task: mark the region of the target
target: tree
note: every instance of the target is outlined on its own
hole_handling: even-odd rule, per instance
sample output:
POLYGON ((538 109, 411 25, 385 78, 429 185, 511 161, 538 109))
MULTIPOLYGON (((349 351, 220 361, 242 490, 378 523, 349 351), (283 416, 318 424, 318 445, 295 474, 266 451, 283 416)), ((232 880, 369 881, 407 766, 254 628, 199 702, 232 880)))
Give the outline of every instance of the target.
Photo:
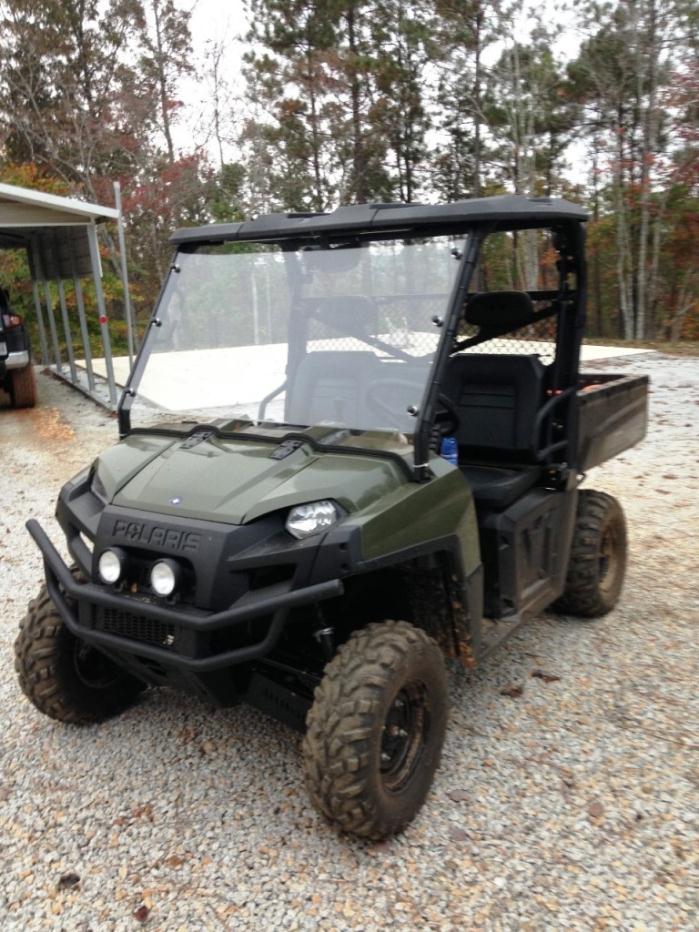
POLYGON ((133 169, 133 155, 152 127, 152 113, 149 95, 134 67, 129 64, 128 45, 136 41, 143 24, 142 10, 138 0, 111 0, 103 5, 94 0, 5 0, 0 6, 0 48, 2 56, 0 75, 0 125, 9 157, 37 162, 72 186, 78 185, 95 201, 103 191, 99 179, 116 174, 129 174, 133 169))
POLYGON ((158 123, 166 144, 167 157, 170 163, 176 161, 172 133, 173 120, 180 105, 177 95, 177 85, 181 78, 192 71, 191 59, 192 55, 189 26, 189 12, 177 8, 173 0, 146 0, 146 21, 149 27, 142 36, 143 50, 140 61, 143 76, 154 92, 157 101, 158 123))
POLYGON ((483 168, 484 144, 483 131, 486 120, 483 108, 483 95, 487 72, 484 62, 484 54, 490 45, 499 38, 499 3, 486 3, 482 0, 436 0, 438 22, 437 41, 443 53, 436 60, 439 71, 437 102, 439 115, 438 124, 444 141, 437 145, 434 159, 433 184, 445 199, 453 200, 469 196, 480 197, 484 188, 483 168))
POLYGON ((275 189, 281 192, 280 200, 287 208, 323 210, 335 195, 331 178, 335 167, 325 108, 331 92, 330 52, 336 41, 337 33, 333 18, 333 6, 325 0, 250 0, 249 13, 253 25, 248 38, 254 49, 247 57, 248 97, 254 112, 244 131, 244 139, 252 145, 259 159, 262 146, 274 149, 277 157, 269 160, 275 189))
POLYGON ((680 63, 678 52, 685 47, 681 37, 691 34, 690 26, 697 10, 683 0, 671 0, 661 5, 655 0, 620 0, 613 7, 590 1, 585 8, 585 25, 595 24, 595 30, 583 44, 577 60, 568 69, 588 113, 588 126, 594 130, 595 162, 604 157, 611 177, 610 205, 615 215, 616 282, 623 335, 642 339, 653 333, 657 316, 659 261, 667 228, 665 217, 669 191, 668 158, 679 141, 678 113, 661 105, 675 66, 680 63))
POLYGON ((373 72, 378 100, 371 113, 372 121, 385 138, 391 157, 396 190, 401 201, 412 202, 421 186, 420 169, 426 154, 426 135, 432 125, 425 100, 425 79, 429 66, 438 58, 438 46, 434 38, 436 22, 435 14, 423 3, 403 0, 385 0, 377 8, 370 27, 374 59, 373 72))

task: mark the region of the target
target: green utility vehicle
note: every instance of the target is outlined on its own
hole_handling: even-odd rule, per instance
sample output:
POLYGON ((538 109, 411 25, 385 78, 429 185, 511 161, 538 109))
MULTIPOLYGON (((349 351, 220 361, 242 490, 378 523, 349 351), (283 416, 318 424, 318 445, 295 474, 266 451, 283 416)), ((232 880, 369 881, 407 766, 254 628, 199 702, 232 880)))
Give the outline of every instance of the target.
POLYGON ((17 408, 34 406, 36 402, 36 382, 31 360, 29 340, 23 319, 11 307, 8 292, 0 286, 0 388, 10 396, 12 406, 17 408))
POLYGON ((402 830, 421 807, 438 765, 447 722, 447 658, 473 667, 527 618, 551 606, 568 615, 599 616, 613 608, 621 592, 626 558, 626 524, 619 503, 605 493, 578 490, 586 471, 639 441, 646 431, 647 379, 578 372, 585 315, 584 211, 562 200, 505 196, 435 206, 383 204, 348 206, 326 214, 275 214, 245 222, 177 231, 173 262, 119 408, 120 441, 61 489, 56 514, 75 565, 69 568, 36 520, 26 525, 43 554, 46 582, 23 621, 16 645, 16 667, 24 693, 44 714, 69 723, 93 723, 126 709, 146 686, 174 685, 222 707, 244 701, 302 731, 306 782, 315 805, 345 832, 376 839, 402 830), (529 292, 511 290, 512 268, 532 256, 545 257, 529 292))

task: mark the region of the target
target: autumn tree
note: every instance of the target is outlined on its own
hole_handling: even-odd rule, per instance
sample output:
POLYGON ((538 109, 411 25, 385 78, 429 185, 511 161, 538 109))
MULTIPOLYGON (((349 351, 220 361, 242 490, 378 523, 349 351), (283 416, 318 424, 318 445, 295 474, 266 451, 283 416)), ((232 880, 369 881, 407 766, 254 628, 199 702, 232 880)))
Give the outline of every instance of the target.
POLYGON ((673 153, 679 143, 681 117, 675 108, 664 106, 675 70, 680 64, 679 51, 684 48, 697 16, 696 7, 681 0, 660 3, 656 0, 621 0, 612 6, 592 2, 587 4, 585 23, 591 33, 569 70, 587 110, 597 173, 604 159, 609 209, 613 211, 616 291, 623 336, 642 339, 653 333, 658 316, 659 277, 663 241, 668 233, 668 213, 673 153))
POLYGON ((95 201, 105 194, 99 179, 132 172, 134 154, 153 126, 150 96, 134 67, 129 64, 129 46, 137 42, 143 26, 142 8, 138 0, 109 0, 105 3, 87 0, 6 0, 0 4, 0 132, 4 136, 6 152, 11 159, 36 162, 71 185, 78 185, 95 201))
POLYGON ((147 85, 153 92, 157 101, 157 125, 164 138, 168 161, 172 164, 175 160, 175 149, 173 139, 173 123, 181 103, 178 98, 177 88, 182 77, 191 73, 193 69, 191 62, 192 54, 189 26, 189 12, 176 7, 173 0, 145 0, 145 17, 147 26, 141 37, 143 49, 140 59, 140 70, 147 85))

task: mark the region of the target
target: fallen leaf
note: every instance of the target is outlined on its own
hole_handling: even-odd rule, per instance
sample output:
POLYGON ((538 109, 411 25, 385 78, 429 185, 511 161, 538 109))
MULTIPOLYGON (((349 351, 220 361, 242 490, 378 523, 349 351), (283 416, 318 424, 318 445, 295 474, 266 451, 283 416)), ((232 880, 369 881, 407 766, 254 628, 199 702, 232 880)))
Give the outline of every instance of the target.
POLYGON ((136 909, 133 914, 134 918, 141 922, 145 922, 148 918, 150 911, 148 907, 144 905, 142 905, 136 909))
POLYGON ((65 890, 75 888, 80 882, 80 877, 78 874, 71 872, 72 873, 67 873, 61 876, 57 884, 57 890, 65 890))
POLYGON ((549 673, 540 669, 536 669, 531 672, 531 677, 540 679, 546 683, 549 683, 558 681, 562 678, 557 675, 549 673))
POLYGON ((500 692, 501 695, 506 696, 513 698, 517 698, 522 696, 524 690, 522 685, 513 684, 504 688, 500 692))
POLYGON ((595 818, 601 818, 604 814, 604 808, 601 802, 596 800, 589 804, 587 810, 590 817, 595 818))
POLYGON ((449 828, 449 837, 451 841, 456 842, 465 842, 470 841, 470 836, 464 829, 456 827, 449 828))
POLYGON ((152 823, 154 819, 153 812, 153 806, 150 802, 145 804, 138 806, 132 808, 132 818, 145 818, 152 823))
POLYGON ((164 864, 169 867, 175 869, 181 867, 184 863, 184 858, 178 855, 171 855, 165 859, 164 864))
POLYGON ((470 799, 472 794, 468 791, 464 789, 454 789, 456 790, 447 791, 447 795, 449 799, 455 802, 459 802, 466 801, 470 799))

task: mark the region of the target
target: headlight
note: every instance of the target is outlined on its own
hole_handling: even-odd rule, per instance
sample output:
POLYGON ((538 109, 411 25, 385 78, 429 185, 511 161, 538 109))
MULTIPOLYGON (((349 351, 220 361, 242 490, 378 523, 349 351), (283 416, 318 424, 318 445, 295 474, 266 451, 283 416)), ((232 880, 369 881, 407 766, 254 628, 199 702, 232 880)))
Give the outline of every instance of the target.
POLYGON ((170 596, 174 591, 178 583, 181 571, 179 566, 175 561, 169 560, 161 560, 154 564, 151 570, 150 577, 151 586, 157 595, 165 597, 170 596))
POLYGON ((338 513, 336 505, 332 501, 326 500, 297 506, 290 510, 286 523, 286 528, 288 532, 298 539, 304 539, 312 535, 328 529, 338 521, 338 513))
POLYGON ((103 582, 110 585, 115 584, 121 577, 124 567, 125 560, 123 554, 119 551, 115 549, 107 549, 100 555, 98 563, 98 569, 99 575, 103 582))

